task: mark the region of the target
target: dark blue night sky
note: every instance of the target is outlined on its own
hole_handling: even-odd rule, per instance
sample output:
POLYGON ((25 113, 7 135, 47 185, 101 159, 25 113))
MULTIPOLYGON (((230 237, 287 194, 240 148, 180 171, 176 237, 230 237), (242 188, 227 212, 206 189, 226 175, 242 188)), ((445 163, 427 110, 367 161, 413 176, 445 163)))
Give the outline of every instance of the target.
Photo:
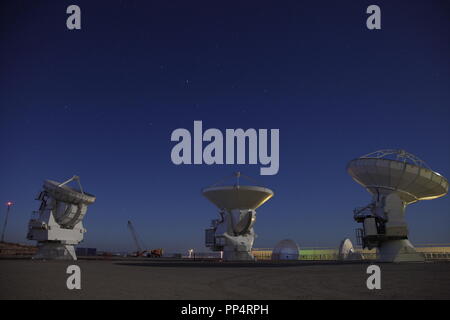
MULTIPOLYGON (((450 178, 450 6, 448 1, 115 1, 9 1, 1 3, 0 144, 0 202, 14 201, 7 233, 7 241, 26 242, 27 222, 38 203, 34 198, 44 179, 64 180, 75 174, 79 175, 84 188, 98 197, 83 222, 88 231, 82 245, 117 251, 134 249, 126 224, 130 218, 147 245, 180 252, 192 247, 203 252, 203 231, 216 216, 216 210, 201 194, 201 189, 240 169, 275 191, 276 196, 258 211, 256 247, 273 247, 278 240, 291 237, 302 246, 337 246, 344 237, 354 235, 353 208, 370 203, 370 195, 347 175, 345 168, 349 160, 379 149, 403 148, 421 158, 442 175, 450 178), (193 120, 202 120, 204 128, 280 128, 280 172, 275 176, 259 176, 259 166, 174 166, 170 159, 172 131, 177 128, 193 129, 193 120), (80 5, 82 12, 82 31, 69 31, 66 27, 66 7, 71 4, 80 5), (382 9, 382 30, 371 31, 366 28, 366 7, 377 3, 382 9)), ((448 197, 410 205, 407 213, 412 243, 450 243, 450 201, 448 197)), ((0 214, 2 224, 5 211, 2 207, 0 214)))

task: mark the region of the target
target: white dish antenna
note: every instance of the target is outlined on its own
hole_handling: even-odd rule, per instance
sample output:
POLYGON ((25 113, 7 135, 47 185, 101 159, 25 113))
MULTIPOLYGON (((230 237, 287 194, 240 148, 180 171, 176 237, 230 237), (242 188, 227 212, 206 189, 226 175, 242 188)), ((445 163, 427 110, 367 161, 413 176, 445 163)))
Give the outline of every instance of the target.
POLYGON ((339 249, 339 255, 342 256, 347 256, 355 251, 352 243, 350 239, 347 238, 342 241, 340 246, 339 249))
POLYGON ((354 248, 353 244, 350 239, 346 238, 341 243, 339 248, 338 255, 339 260, 361 260, 362 258, 361 254, 357 252, 354 248))
POLYGON ((34 258, 49 259, 71 259, 76 260, 74 246, 83 240, 83 236, 86 231, 83 227, 82 221, 87 211, 88 206, 95 202, 95 196, 84 192, 78 176, 73 176, 72 178, 62 183, 49 180, 44 181, 43 190, 36 199, 42 201, 36 217, 32 217, 29 223, 28 239, 38 241, 38 251, 34 258), (77 181, 78 190, 68 186, 69 182, 77 181))
MULTIPOLYGON (((56 207, 54 213, 54 218, 59 225, 66 228, 72 228, 83 219, 87 211, 87 206, 95 202, 95 197, 82 191, 81 185, 79 190, 74 189, 66 185, 69 182, 60 183, 50 180, 46 180, 44 183, 43 189, 47 192, 49 196, 56 200, 56 207), (81 208, 81 210, 77 209, 81 208)), ((79 184, 79 178, 75 176, 75 177, 68 181, 76 180, 79 184)))
POLYGON ((242 187, 239 183, 241 177, 245 177, 251 179, 238 172, 234 176, 236 179, 236 184, 232 185, 219 186, 215 185, 202 190, 203 195, 216 206, 219 210, 220 219, 213 220, 211 228, 206 230, 206 246, 211 248, 215 251, 224 251, 223 256, 224 260, 254 260, 251 250, 255 237, 253 227, 256 221, 256 210, 266 202, 274 195, 273 191, 264 187, 246 185, 242 187))
POLYGON ((449 184, 446 178, 429 168, 424 161, 404 150, 393 150, 389 149, 374 152, 350 161, 347 167, 347 171, 354 180, 368 190, 372 195, 372 201, 369 205, 354 210, 354 219, 358 222, 363 223, 363 229, 358 230, 364 247, 373 248, 379 248, 380 260, 389 262, 412 261, 423 261, 423 257, 417 253, 408 239, 408 229, 404 216, 406 206, 417 201, 434 199, 444 196, 448 193, 449 184))
POLYGON ((428 200, 442 197, 448 193, 449 183, 443 176, 429 168, 425 163, 417 157, 403 150, 380 150, 350 161, 348 165, 347 170, 354 180, 360 184, 373 194, 388 194, 394 192, 398 194, 402 201, 408 204, 421 200, 428 200))

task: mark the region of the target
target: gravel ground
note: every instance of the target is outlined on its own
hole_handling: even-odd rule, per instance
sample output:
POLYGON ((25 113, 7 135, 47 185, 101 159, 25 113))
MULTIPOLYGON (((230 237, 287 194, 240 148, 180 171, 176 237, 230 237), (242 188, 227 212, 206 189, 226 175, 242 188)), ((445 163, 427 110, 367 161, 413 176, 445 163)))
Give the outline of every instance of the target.
POLYGON ((71 263, 60 261, 0 260, 0 299, 175 299, 179 300, 216 299, 267 299, 400 299, 450 299, 450 262, 396 264, 378 264, 381 268, 381 290, 368 290, 366 286, 368 263, 347 264, 331 263, 298 262, 278 264, 274 263, 235 263, 139 260, 116 261, 82 260, 71 263), (67 276, 66 269, 69 264, 77 264, 81 269, 81 290, 68 290, 66 286, 67 276))

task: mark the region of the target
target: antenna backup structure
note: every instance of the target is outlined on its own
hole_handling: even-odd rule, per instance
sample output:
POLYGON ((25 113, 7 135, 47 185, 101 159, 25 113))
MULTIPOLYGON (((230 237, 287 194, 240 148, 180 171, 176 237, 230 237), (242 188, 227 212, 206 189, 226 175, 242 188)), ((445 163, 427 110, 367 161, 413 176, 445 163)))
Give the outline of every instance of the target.
POLYGON ((378 248, 380 260, 386 262, 419 261, 424 261, 424 257, 418 253, 408 239, 408 228, 404 217, 406 206, 417 201, 435 199, 447 194, 449 185, 447 180, 442 176, 428 167, 425 162, 413 155, 403 150, 380 150, 350 161, 346 170, 353 179, 367 189, 372 195, 372 202, 366 206, 354 210, 354 220, 363 224, 363 229, 357 229, 357 236, 363 246, 370 249, 378 248))
POLYGON ((223 260, 230 261, 251 261, 255 259, 251 252, 256 235, 253 228, 256 221, 256 209, 260 207, 274 195, 273 191, 264 187, 254 186, 243 186, 238 183, 242 173, 239 172, 234 175, 237 181, 235 185, 221 186, 216 185, 203 189, 202 194, 219 209, 220 219, 213 220, 211 227, 205 231, 205 245, 215 251, 223 251, 223 260))
POLYGON ((38 211, 34 212, 33 216, 29 222, 27 239, 38 241, 38 251, 34 257, 36 259, 56 259, 77 260, 74 248, 74 246, 83 240, 83 236, 86 231, 83 226, 82 221, 87 211, 88 206, 96 201, 94 196, 84 192, 80 183, 78 176, 73 176, 72 178, 62 183, 49 180, 44 181, 43 189, 39 194, 37 198, 41 203, 38 211), (78 183, 79 191, 66 185, 74 180, 78 183))

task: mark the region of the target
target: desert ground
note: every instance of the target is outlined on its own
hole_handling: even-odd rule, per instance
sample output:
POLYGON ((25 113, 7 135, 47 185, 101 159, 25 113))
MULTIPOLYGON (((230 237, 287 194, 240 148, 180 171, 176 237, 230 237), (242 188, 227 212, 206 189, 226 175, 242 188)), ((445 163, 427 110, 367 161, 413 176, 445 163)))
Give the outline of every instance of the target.
POLYGON ((29 259, 1 259, 0 264, 0 299, 175 299, 179 300, 216 299, 258 299, 271 300, 286 299, 290 300, 307 299, 450 299, 450 263, 446 262, 395 264, 378 264, 381 269, 381 290, 368 290, 366 284, 368 263, 335 263, 313 262, 271 263, 233 263, 189 261, 143 260, 80 260, 74 262, 58 261, 33 261, 29 259), (65 271, 70 264, 77 264, 81 270, 81 290, 67 290, 66 282, 69 275, 65 271))

